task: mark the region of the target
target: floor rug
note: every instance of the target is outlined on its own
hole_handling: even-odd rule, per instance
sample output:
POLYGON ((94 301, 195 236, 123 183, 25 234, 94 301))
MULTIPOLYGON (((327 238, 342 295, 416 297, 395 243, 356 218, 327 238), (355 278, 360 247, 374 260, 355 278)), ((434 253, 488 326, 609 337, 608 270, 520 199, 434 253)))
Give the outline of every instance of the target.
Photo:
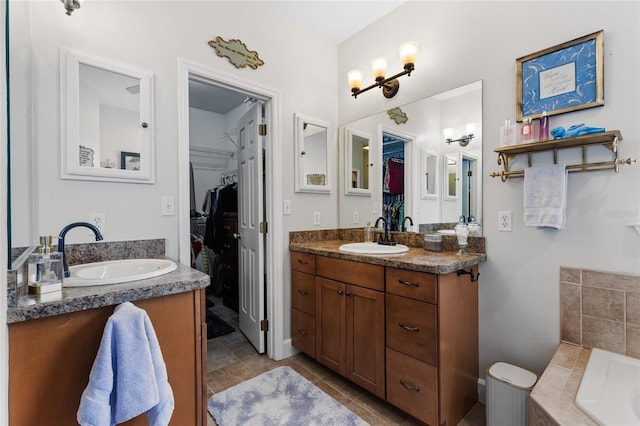
POLYGON ((218 316, 212 312, 207 312, 206 316, 207 328, 207 340, 217 337, 228 334, 236 330, 218 316))
POLYGON ((369 425, 341 404, 289 367, 283 365, 212 396, 208 402, 208 409, 219 426, 252 425, 269 426, 292 425, 325 425, 346 426, 351 425, 364 426, 369 425))

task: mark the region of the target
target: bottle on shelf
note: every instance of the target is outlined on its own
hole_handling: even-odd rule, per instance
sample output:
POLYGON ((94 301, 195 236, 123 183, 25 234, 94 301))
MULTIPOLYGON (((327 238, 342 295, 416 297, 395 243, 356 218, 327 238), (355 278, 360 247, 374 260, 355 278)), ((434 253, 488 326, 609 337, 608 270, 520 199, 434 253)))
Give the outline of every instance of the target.
POLYGON ((505 120, 505 125, 500 128, 500 145, 502 147, 515 145, 517 142, 517 133, 515 124, 511 124, 511 120, 505 120))
POLYGON ((531 143, 537 141, 535 131, 535 127, 531 119, 532 118, 525 118, 523 122, 521 129, 521 143, 531 143))
POLYGON ((539 135, 538 140, 540 141, 544 141, 549 139, 549 119, 547 111, 543 111, 542 115, 540 119, 539 130, 539 135))

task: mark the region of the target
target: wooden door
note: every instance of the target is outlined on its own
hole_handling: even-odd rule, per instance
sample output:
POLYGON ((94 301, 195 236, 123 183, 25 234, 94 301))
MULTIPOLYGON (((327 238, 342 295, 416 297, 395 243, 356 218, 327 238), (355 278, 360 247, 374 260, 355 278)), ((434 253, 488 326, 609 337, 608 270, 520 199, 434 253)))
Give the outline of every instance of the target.
POLYGON ((346 303, 345 292, 345 284, 335 281, 319 277, 316 277, 316 360, 342 375, 345 375, 345 347, 346 343, 345 328, 346 303))
POLYGON ((380 397, 385 398, 385 302, 384 293, 348 284, 345 292, 346 300, 346 376, 352 381, 380 397))

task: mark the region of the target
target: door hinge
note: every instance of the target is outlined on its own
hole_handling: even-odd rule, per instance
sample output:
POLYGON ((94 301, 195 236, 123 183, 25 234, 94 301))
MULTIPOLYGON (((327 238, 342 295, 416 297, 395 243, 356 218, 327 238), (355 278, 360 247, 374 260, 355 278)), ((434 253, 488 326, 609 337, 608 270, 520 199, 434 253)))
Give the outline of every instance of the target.
POLYGON ((267 135, 267 125, 265 124, 259 124, 258 129, 258 133, 260 136, 264 136, 267 135))
POLYGON ((259 231, 259 232, 263 234, 267 234, 268 232, 268 222, 264 221, 265 222, 260 222, 259 231))
POLYGON ((268 320, 266 319, 264 319, 260 321, 260 331, 267 331, 269 330, 268 325, 268 320))

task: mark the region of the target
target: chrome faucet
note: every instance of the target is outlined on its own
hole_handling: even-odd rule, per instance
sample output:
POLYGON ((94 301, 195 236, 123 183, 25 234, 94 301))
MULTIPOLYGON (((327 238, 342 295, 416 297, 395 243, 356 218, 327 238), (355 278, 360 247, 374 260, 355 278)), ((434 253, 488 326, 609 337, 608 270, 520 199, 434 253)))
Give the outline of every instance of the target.
POLYGON ((411 227, 412 226, 414 225, 412 218, 410 216, 406 216, 403 221, 402 230, 402 232, 406 232, 407 229, 405 225, 408 218, 411 227))
POLYGON ((65 252, 65 237, 68 231, 76 227, 84 227, 88 228, 94 232, 96 241, 100 241, 104 239, 98 228, 92 224, 87 222, 74 222, 64 227, 60 232, 58 238, 58 252, 62 253, 63 265, 63 273, 65 278, 70 276, 66 259, 65 252))
POLYGON ((383 245, 396 245, 396 244, 392 235, 390 238, 386 219, 383 217, 379 217, 376 221, 374 225, 374 228, 378 228, 381 220, 384 224, 384 231, 385 232, 380 235, 377 243, 383 245))

